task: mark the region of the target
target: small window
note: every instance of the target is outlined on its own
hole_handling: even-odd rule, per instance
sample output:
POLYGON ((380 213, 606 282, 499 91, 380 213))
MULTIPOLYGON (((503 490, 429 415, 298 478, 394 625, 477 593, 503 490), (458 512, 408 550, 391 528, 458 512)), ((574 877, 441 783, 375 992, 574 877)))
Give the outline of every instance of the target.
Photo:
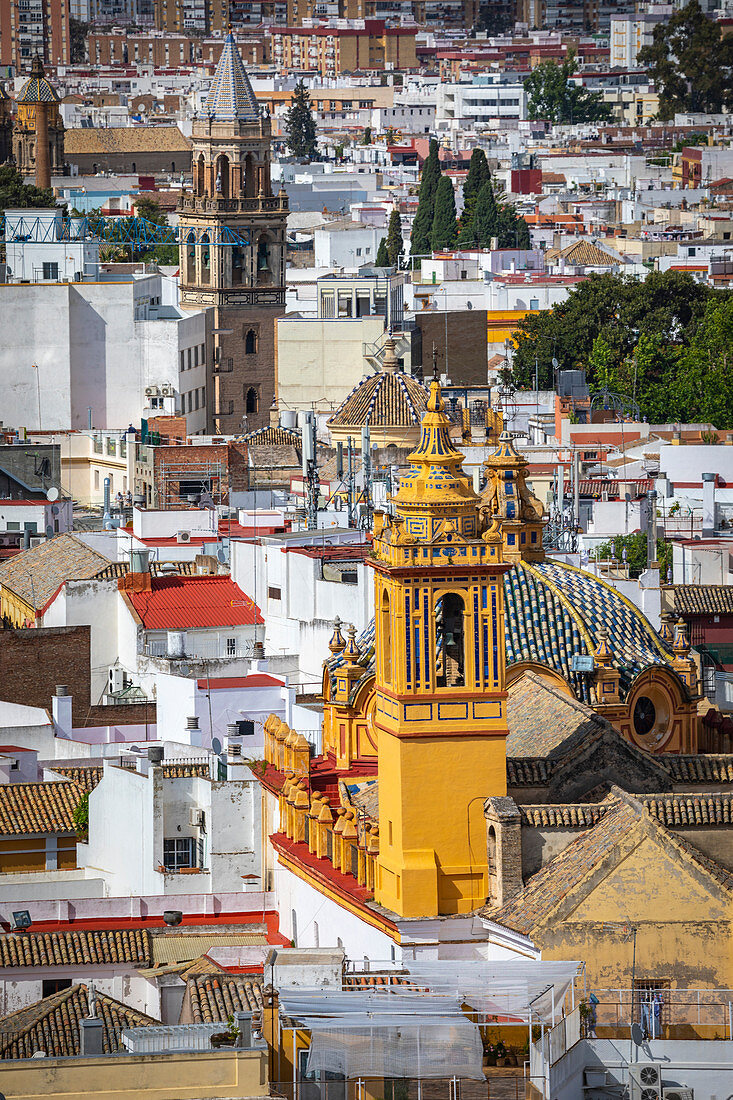
POLYGON ((36 520, 31 522, 24 522, 24 531, 27 531, 34 535, 38 534, 37 533, 37 524, 36 520))
POLYGON ((257 335, 254 329, 250 329, 246 332, 245 341, 245 354, 251 355, 257 353, 257 335))
POLYGON ((57 280, 59 276, 59 268, 58 263, 44 262, 43 265, 43 280, 57 280))
POLYGON ((70 988, 72 985, 72 978, 54 978, 52 979, 44 979, 42 982, 42 998, 46 998, 54 994, 70 988))
POLYGON ((236 656, 237 652, 237 641, 236 637, 228 637, 226 640, 226 653, 227 657, 232 657, 236 656))
POLYGON ((533 297, 530 301, 530 310, 539 310, 539 299, 533 297))
POLYGON ((167 871, 177 871, 183 868, 189 868, 195 866, 195 840, 191 837, 164 838, 164 866, 167 871))
POLYGON ((268 589, 268 598, 275 600, 281 600, 281 589, 278 587, 269 586, 268 589))
POLYGON ((94 474, 94 486, 95 490, 100 490, 100 473, 98 469, 95 469, 94 474))
POLYGON ((20 531, 20 523, 17 521, 8 521, 6 527, 6 531, 20 531))
POLYGON ((246 414, 255 414, 258 412, 259 398, 257 391, 254 387, 250 387, 247 391, 246 396, 246 414))

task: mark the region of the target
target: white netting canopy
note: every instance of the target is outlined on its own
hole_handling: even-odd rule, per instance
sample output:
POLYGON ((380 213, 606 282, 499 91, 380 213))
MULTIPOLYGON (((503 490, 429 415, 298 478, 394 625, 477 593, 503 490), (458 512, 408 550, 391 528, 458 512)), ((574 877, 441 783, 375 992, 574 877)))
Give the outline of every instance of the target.
POLYGON ((368 1077, 457 1078, 482 1079, 482 1042, 478 1024, 500 1019, 553 1021, 580 966, 573 962, 544 962, 526 959, 500 962, 446 960, 427 962, 409 962, 391 970, 401 984, 341 989, 292 988, 280 990, 280 1012, 312 1033, 306 1072, 326 1071, 350 1078, 368 1077))

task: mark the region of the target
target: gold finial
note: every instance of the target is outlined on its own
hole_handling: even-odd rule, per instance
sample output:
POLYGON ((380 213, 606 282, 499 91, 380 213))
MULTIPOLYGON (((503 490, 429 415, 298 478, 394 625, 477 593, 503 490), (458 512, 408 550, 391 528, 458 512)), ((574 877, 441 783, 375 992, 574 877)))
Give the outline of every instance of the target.
POLYGON ((437 351, 435 343, 433 343, 432 348, 433 376, 434 381, 439 381, 439 375, 437 359, 437 351))
POLYGON ((343 652, 346 646, 346 642, 341 631, 341 621, 338 614, 333 621, 334 630, 329 643, 329 649, 332 654, 335 655, 343 652))

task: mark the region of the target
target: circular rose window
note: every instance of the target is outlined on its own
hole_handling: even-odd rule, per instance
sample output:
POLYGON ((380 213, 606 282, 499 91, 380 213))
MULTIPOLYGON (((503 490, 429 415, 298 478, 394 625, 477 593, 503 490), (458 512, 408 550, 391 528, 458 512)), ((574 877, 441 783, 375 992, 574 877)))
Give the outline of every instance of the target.
POLYGON ((644 694, 639 695, 633 705, 632 718, 634 740, 649 751, 654 752, 660 749, 671 733, 671 709, 669 697, 657 684, 652 683, 645 687, 644 694))

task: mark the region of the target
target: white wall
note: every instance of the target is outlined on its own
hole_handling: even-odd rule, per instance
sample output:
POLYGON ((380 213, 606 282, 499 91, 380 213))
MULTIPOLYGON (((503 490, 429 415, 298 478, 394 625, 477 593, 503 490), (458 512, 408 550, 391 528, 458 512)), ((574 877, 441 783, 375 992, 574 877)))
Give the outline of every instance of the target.
MULTIPOLYGON (((0 286, 0 308, 4 316, 13 318, 13 324, 4 326, 0 338, 0 372, 4 380, 3 417, 6 423, 37 428, 84 429, 88 423, 87 409, 91 406, 93 424, 99 428, 119 428, 138 422, 146 405, 145 387, 167 384, 179 390, 179 348, 205 341, 205 313, 181 315, 152 321, 149 300, 163 297, 162 276, 153 275, 131 282, 18 285, 0 286), (36 372, 30 364, 38 365, 41 394, 40 424, 36 372)), ((186 373, 196 385, 204 385, 205 365, 186 373)), ((193 431, 205 428, 205 411, 192 419, 193 431)))
POLYGON ((111 896, 153 894, 162 892, 162 876, 155 870, 162 854, 156 858, 153 822, 154 800, 154 785, 146 775, 106 763, 102 780, 89 794, 89 844, 78 846, 79 858, 90 875, 104 878, 111 896))
POLYGON ((363 264, 375 263, 379 243, 385 232, 371 227, 363 227, 345 230, 316 229, 314 233, 314 246, 315 266, 330 268, 334 266, 355 268, 363 264))
MULTIPOLYGON (((90 625, 91 665, 91 700, 93 704, 100 703, 108 681, 108 669, 118 663, 118 619, 117 615, 120 599, 116 580, 68 580, 43 615, 41 626, 48 627, 90 625)), ((134 671, 135 665, 125 666, 129 671, 134 671)))

